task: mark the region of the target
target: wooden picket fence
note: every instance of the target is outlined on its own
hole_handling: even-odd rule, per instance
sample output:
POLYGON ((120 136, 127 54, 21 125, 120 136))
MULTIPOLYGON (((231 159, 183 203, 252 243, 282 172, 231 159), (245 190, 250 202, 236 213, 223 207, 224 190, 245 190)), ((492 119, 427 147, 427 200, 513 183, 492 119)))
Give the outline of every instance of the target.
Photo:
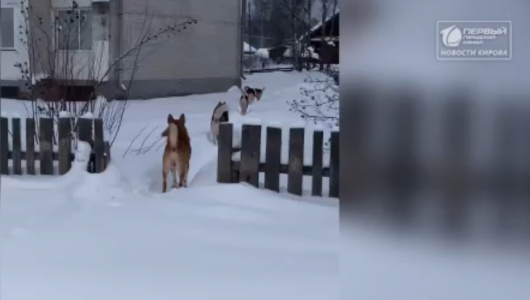
POLYGON ((305 128, 289 128, 288 163, 283 165, 281 161, 282 147, 282 128, 271 126, 266 127, 265 155, 262 155, 262 125, 246 124, 242 125, 240 149, 234 149, 233 144, 234 126, 230 123, 222 123, 220 127, 218 142, 218 153, 217 182, 222 183, 233 183, 246 182, 259 188, 259 174, 264 172, 264 187, 270 190, 280 192, 280 174, 288 174, 287 191, 292 194, 303 195, 303 176, 311 176, 311 195, 316 196, 323 196, 323 177, 329 177, 329 197, 339 197, 339 132, 332 132, 330 138, 329 165, 324 165, 324 131, 313 131, 312 148, 312 165, 304 165, 304 150, 305 128), (240 159, 234 159, 234 153, 240 153, 240 159))
MULTIPOLYGON (((22 118, 11 118, 11 128, 9 124, 9 118, 1 116, 0 127, 0 174, 5 175, 56 175, 55 161, 58 165, 57 171, 59 175, 67 173, 71 167, 71 163, 74 159, 73 148, 74 137, 73 137, 72 118, 59 118, 56 124, 53 118, 40 118, 37 125, 34 118, 26 118, 23 137, 22 118), (39 164, 39 172, 36 172, 36 163, 39 164), (22 167, 25 162, 25 168, 22 167)), ((110 159, 110 145, 104 141, 103 120, 99 119, 79 118, 76 124, 77 140, 88 142, 93 148, 87 172, 99 173, 104 171, 110 159)))
POLYGON ((530 143, 528 132, 530 124, 530 101, 523 96, 507 96, 495 98, 475 95, 472 91, 461 89, 450 89, 445 92, 434 93, 409 87, 403 87, 398 90, 363 83, 352 87, 343 101, 349 105, 341 107, 341 116, 345 116, 342 127, 348 129, 347 138, 341 145, 346 154, 342 162, 342 178, 347 184, 341 184, 341 209, 357 216, 365 216, 386 222, 390 221, 392 225, 403 224, 410 227, 441 229, 459 236, 470 232, 482 234, 498 233, 502 236, 518 232, 530 236, 530 143))

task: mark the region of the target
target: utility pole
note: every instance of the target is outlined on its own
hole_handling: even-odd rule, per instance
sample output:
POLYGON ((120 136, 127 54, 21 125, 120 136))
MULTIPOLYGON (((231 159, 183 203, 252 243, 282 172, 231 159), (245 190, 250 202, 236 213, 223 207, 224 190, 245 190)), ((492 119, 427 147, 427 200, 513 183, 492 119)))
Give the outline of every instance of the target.
POLYGON ((260 22, 260 48, 263 48, 263 37, 264 39, 263 34, 263 17, 261 17, 260 22))
POLYGON ((251 41, 251 33, 252 29, 251 22, 251 4, 249 0, 248 5, 248 39, 247 43, 249 46, 249 51, 250 53, 251 41))
POLYGON ((241 18, 239 20, 241 29, 238 40, 238 45, 240 56, 240 77, 244 79, 246 79, 244 75, 244 68, 243 64, 244 56, 244 46, 245 42, 244 41, 245 23, 246 10, 247 4, 247 0, 242 0, 240 3, 241 14, 241 18))

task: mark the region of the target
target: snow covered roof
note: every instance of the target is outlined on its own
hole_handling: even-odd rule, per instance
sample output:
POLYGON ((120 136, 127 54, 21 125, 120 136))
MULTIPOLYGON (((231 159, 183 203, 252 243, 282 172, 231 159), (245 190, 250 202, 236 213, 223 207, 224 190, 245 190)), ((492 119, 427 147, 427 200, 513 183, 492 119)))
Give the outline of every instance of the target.
POLYGON ((253 53, 256 52, 256 48, 253 47, 248 44, 249 43, 244 42, 243 45, 243 51, 247 53, 249 52, 253 53))
MULTIPOLYGON (((314 26, 307 32, 301 36, 298 40, 299 42, 303 41, 303 40, 307 35, 312 33, 319 29, 322 26, 323 22, 321 21, 314 26)), ((327 17, 324 23, 326 23, 329 21, 338 14, 340 13, 340 9, 338 8, 337 8, 334 13, 327 17)))
POLYGON ((261 58, 265 59, 269 59, 269 53, 268 49, 262 48, 256 50, 255 55, 261 58))

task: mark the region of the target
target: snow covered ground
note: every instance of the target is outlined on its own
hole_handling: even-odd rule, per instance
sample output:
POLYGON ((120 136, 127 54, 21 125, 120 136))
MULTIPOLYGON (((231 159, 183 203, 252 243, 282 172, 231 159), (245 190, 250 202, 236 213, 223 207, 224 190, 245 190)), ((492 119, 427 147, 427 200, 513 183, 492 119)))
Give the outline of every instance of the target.
MULTIPOLYGON (((490 251, 486 248, 449 248, 434 241, 409 239, 365 229, 363 222, 341 223, 340 229, 345 238, 339 243, 338 202, 332 199, 289 196, 255 189, 246 185, 219 185, 215 183, 215 147, 205 139, 211 112, 217 101, 227 101, 235 110, 237 92, 133 102, 124 121, 122 130, 113 148, 113 163, 104 174, 93 175, 83 172, 85 149, 81 147, 76 155, 76 162, 70 173, 61 177, 1 177, 0 243, 0 299, 5 300, 88 300, 183 299, 190 300, 231 299, 257 300, 338 299, 384 300, 407 299, 414 300, 527 299, 530 292, 528 281, 530 267, 527 254, 516 251, 490 251), (168 112, 175 114, 186 113, 194 151, 191 165, 190 188, 161 195, 161 149, 157 151, 157 136, 162 131, 168 112), (149 152, 137 155, 133 149, 148 148, 155 143, 149 152), (132 141, 145 126, 148 126, 124 156, 132 141)), ((299 118, 288 111, 284 101, 297 97, 305 74, 281 73, 249 75, 247 85, 268 86, 263 101, 252 107, 248 117, 288 124, 297 123, 299 118)), ((2 100, 2 110, 25 114, 20 102, 2 100)), ((234 112, 231 116, 240 123, 245 121, 234 112)))
MULTIPOLYGON (((212 110, 218 101, 227 101, 232 108, 231 117, 235 122, 244 123, 244 119, 236 112, 238 92, 231 91, 224 93, 131 102, 112 150, 112 163, 103 174, 89 174, 83 171, 83 146, 76 154, 76 162, 70 173, 61 177, 22 176, 2 176, 1 187, 2 208, 0 222, 1 243, 0 276, 2 283, 0 298, 4 300, 139 299, 257 299, 335 299, 339 297, 339 244, 338 203, 336 199, 301 197, 261 190, 245 185, 220 185, 216 183, 216 148, 206 137, 212 110), (190 187, 161 195, 161 172, 162 150, 159 134, 164 129, 168 112, 174 115, 186 114, 193 150, 189 179, 190 187)), ((261 102, 252 107, 246 118, 290 124, 301 120, 288 110, 286 101, 299 97, 303 80, 308 73, 279 73, 250 75, 246 85, 268 87, 261 102)), ((2 111, 27 115, 21 102, 2 100, 2 111)))

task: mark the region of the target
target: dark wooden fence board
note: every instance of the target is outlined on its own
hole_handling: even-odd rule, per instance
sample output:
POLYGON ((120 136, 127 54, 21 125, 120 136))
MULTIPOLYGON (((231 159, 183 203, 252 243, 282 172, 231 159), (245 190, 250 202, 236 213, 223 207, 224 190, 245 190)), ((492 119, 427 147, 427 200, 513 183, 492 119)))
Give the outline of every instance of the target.
POLYGON ((0 170, 1 174, 9 174, 8 164, 9 142, 8 118, 4 117, 1 117, 0 122, 0 170))
MULTIPOLYGON (((313 172, 313 170, 312 166, 310 166, 304 165, 302 171, 303 175, 306 176, 312 176, 313 172)), ((279 170, 280 170, 280 174, 284 174, 288 175, 289 169, 289 165, 287 164, 281 164, 279 170)), ((233 172, 239 172, 240 165, 240 161, 232 161, 231 166, 233 172)), ((329 177, 330 175, 330 168, 325 166, 322 170, 322 176, 325 177, 329 177)), ((266 170, 266 163, 260 163, 259 166, 259 172, 263 174, 266 170)))
POLYGON ((60 118, 58 126, 59 146, 59 151, 58 155, 59 159, 59 174, 65 174, 70 170, 71 166, 71 151, 72 129, 71 122, 70 118, 60 118))
POLYGON ((322 196, 322 177, 323 161, 324 131, 315 131, 313 134, 312 172, 312 196, 322 196))
POLYGON ((335 131, 331 133, 330 163, 329 196, 337 198, 339 197, 339 190, 340 174, 339 170, 340 166, 339 143, 340 142, 339 137, 339 132, 335 131))
POLYGON ((218 183, 232 183, 232 166, 231 162, 232 158, 233 131, 233 124, 229 123, 222 123, 219 127, 218 150, 217 178, 218 183))
MULTIPOLYGON (((89 118, 79 118, 77 122, 78 135, 79 141, 81 141, 89 143, 92 148, 94 145, 93 139, 92 137, 93 119, 89 118)), ((87 169, 88 172, 94 172, 94 164, 91 160, 88 164, 87 169)))
POLYGON ((281 164, 282 142, 282 129, 277 127, 267 127, 266 144, 266 152, 265 171, 264 169, 265 177, 265 188, 274 191, 279 192, 280 188, 280 170, 281 164))
POLYGON ((54 120, 50 118, 41 118, 39 121, 39 126, 40 132, 39 136, 40 168, 40 173, 43 175, 53 175, 54 171, 53 162, 53 146, 54 124, 54 120))
POLYGON ((95 156, 94 165, 94 169, 95 173, 102 173, 105 169, 105 151, 103 123, 103 119, 94 119, 94 135, 93 152, 95 156))
MULTIPOLYGON (((304 165, 304 144, 305 128, 291 128, 288 148, 289 158, 287 164, 281 164, 282 148, 282 128, 274 126, 266 127, 265 161, 260 163, 261 135, 261 125, 243 125, 241 148, 234 148, 232 144, 233 124, 227 123, 220 126, 218 149, 218 160, 217 181, 223 183, 230 183, 247 182, 257 187, 259 186, 259 174, 264 173, 265 182, 264 187, 270 190, 280 192, 280 174, 286 174, 288 178, 287 189, 290 194, 302 195, 303 187, 303 176, 314 176, 312 190, 314 195, 322 195, 322 177, 332 177, 331 167, 323 165, 323 156, 328 154, 323 151, 323 131, 318 131, 314 133, 316 143, 313 155, 314 163, 310 165, 304 165), (232 161, 232 154, 239 152, 242 158, 238 161, 232 161)), ((336 162, 335 170, 337 179, 332 188, 338 196, 338 159, 331 159, 331 163, 336 162)), ((331 151, 338 156, 338 144, 339 132, 334 135, 335 143, 331 151)))
POLYGON ((21 135, 21 118, 12 118, 12 141, 13 139, 12 147, 12 151, 13 175, 22 175, 22 165, 21 154, 22 150, 21 135))
MULTIPOLYGON (((9 172, 8 163, 10 159, 13 165, 12 172, 13 175, 23 175, 22 161, 26 161, 26 175, 35 175, 35 163, 37 160, 40 164, 40 174, 45 175, 54 175, 54 161, 59 161, 59 174, 65 174, 71 168, 71 162, 75 158, 72 152, 72 126, 70 118, 60 118, 57 122, 58 139, 55 135, 54 119, 48 118, 40 118, 37 127, 35 119, 31 118, 25 118, 25 134, 26 150, 22 146, 22 129, 21 118, 16 117, 11 120, 12 126, 12 130, 8 132, 9 118, 2 117, 0 144, 0 166, 2 166, 2 174, 8 175, 9 172), (54 145, 57 145, 58 151, 54 152, 54 145), (12 146, 10 151, 9 146, 10 140, 12 146), (37 152, 35 145, 40 146, 37 152), (2 134, 4 130, 7 134, 2 134), (38 127, 38 135, 36 130, 38 127)), ((103 124, 101 119, 95 119, 96 126, 94 137, 92 139, 92 119, 84 119, 81 123, 81 133, 77 132, 84 140, 89 142, 94 147, 90 157, 90 167, 89 171, 97 173, 103 172, 110 160, 110 147, 109 143, 104 141, 103 130, 103 124)))
POLYGON ((471 183, 470 172, 470 159, 471 151, 470 147, 471 127, 471 116, 472 102, 465 92, 460 91, 457 93, 448 95, 448 99, 443 110, 444 118, 444 127, 443 144, 445 147, 444 167, 441 179, 443 183, 442 192, 442 207, 444 227, 451 235, 463 233, 465 226, 469 200, 471 183))
POLYGON ((303 177, 304 155, 304 135, 305 133, 304 128, 291 128, 289 132, 289 150, 288 165, 289 165, 287 189, 289 193, 301 196, 303 188, 303 177))
POLYGON ((389 192, 391 196, 385 197, 388 201, 385 205, 390 213, 391 220, 399 222, 402 226, 412 220, 416 206, 415 200, 417 199, 416 195, 418 184, 418 164, 417 160, 418 156, 418 133, 420 112, 416 95, 414 91, 404 90, 398 93, 396 99, 389 105, 392 105, 392 110, 390 134, 391 161, 389 167, 389 192))
POLYGON ((26 148, 25 153, 22 153, 22 159, 26 161, 26 175, 35 175, 35 159, 36 161, 35 153, 35 149, 36 133, 35 120, 32 118, 26 118, 26 148))
POLYGON ((241 157, 240 179, 241 182, 246 182, 256 187, 259 187, 259 169, 260 159, 261 137, 261 125, 255 125, 245 124, 242 128, 241 153, 241 157))
POLYGON ((518 220, 517 213, 519 206, 517 194, 518 189, 517 180, 518 175, 516 171, 517 161, 516 161, 518 145, 519 113, 516 106, 504 104, 496 110, 495 123, 497 131, 494 133, 496 139, 494 152, 494 168, 497 175, 495 179, 494 192, 496 196, 495 203, 496 211, 498 211, 497 218, 497 229, 499 234, 503 234, 515 228, 518 220))

